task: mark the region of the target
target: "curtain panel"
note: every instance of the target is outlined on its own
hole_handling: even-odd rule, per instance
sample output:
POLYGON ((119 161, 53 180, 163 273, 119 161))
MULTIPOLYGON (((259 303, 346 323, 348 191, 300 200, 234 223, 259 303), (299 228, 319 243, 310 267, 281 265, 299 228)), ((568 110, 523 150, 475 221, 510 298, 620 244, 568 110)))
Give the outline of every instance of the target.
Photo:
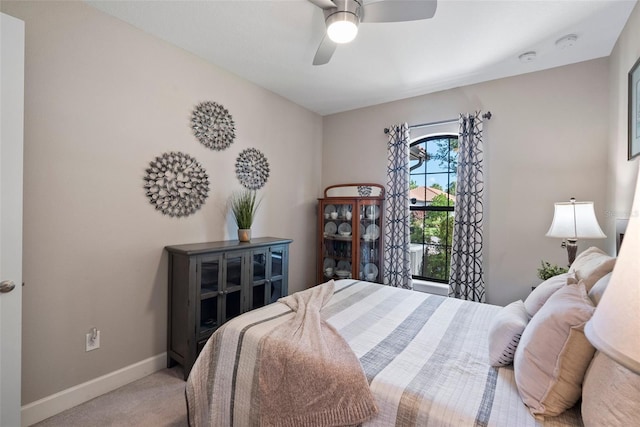
POLYGON ((383 275, 384 283, 391 286, 412 289, 411 263, 410 256, 410 222, 409 199, 409 151, 410 135, 408 123, 405 123, 389 127, 388 154, 388 180, 386 188, 385 208, 386 212, 385 225, 385 242, 383 275))
POLYGON ((479 302, 485 302, 485 291, 482 261, 483 235, 483 193, 484 189, 483 166, 483 124, 481 112, 477 112, 473 114, 460 114, 460 125, 455 213, 450 275, 449 286, 450 284, 449 296, 457 298, 479 302))

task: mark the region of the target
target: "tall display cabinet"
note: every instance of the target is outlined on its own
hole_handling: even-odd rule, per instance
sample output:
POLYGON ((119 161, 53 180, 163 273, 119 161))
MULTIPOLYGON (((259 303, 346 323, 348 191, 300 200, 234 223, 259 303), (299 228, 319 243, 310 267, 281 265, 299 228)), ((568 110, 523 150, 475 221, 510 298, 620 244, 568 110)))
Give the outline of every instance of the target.
POLYGON ((363 183, 343 184, 327 187, 324 192, 324 197, 319 199, 318 208, 318 240, 317 283, 323 283, 330 279, 350 278, 382 283, 384 207, 384 189, 380 184, 363 183))

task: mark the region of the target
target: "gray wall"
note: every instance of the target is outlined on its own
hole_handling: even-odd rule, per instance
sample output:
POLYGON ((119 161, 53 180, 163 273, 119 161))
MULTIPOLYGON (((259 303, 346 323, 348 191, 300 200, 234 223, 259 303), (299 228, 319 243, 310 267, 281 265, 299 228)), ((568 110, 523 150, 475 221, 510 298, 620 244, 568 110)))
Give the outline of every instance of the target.
POLYGON ((231 191, 240 187, 235 175, 235 159, 243 148, 254 147, 262 151, 270 162, 271 176, 261 193, 264 197, 252 235, 291 238, 290 290, 300 290, 314 282, 316 197, 320 192, 322 117, 79 2, 2 2, 2 11, 26 21, 24 217, 23 405, 166 351, 167 259, 162 247, 171 244, 236 239, 236 227, 223 209, 231 191), (202 209, 182 220, 161 215, 148 203, 141 182, 150 161, 166 151, 182 151, 197 158, 210 174, 210 195, 202 209), (198 142, 188 126, 192 109, 201 101, 216 101, 228 108, 236 123, 237 139, 226 151, 212 151, 198 142), (101 330, 101 349, 85 353, 84 335, 94 326, 101 330))
MULTIPOLYGON (((610 125, 608 135, 608 182, 606 194, 608 210, 604 232, 609 236, 614 236, 616 218, 628 218, 632 215, 637 216, 640 212, 631 212, 632 202, 638 170, 639 156, 628 162, 627 157, 628 129, 628 73, 631 68, 640 57, 640 2, 635 7, 609 58, 610 75, 609 84, 609 117, 610 125)), ((612 254, 615 250, 615 240, 608 239, 608 249, 612 254)))

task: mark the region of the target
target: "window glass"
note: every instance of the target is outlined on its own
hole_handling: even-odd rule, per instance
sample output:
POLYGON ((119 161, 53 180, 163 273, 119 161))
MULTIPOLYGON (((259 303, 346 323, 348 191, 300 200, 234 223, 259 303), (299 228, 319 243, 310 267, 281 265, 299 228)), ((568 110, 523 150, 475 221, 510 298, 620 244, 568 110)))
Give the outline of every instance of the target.
POLYGON ((450 265, 455 202, 458 135, 439 135, 423 137, 411 143, 410 150, 410 204, 411 252, 412 274, 414 278, 439 282, 448 282, 450 265))

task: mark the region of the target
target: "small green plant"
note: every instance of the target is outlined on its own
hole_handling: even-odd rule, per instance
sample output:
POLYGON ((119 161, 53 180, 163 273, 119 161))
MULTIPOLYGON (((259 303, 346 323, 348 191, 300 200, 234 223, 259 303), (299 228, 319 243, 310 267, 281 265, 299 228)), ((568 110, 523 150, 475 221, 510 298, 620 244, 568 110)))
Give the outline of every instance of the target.
POLYGON ((554 276, 565 273, 569 270, 565 267, 561 267, 557 265, 553 265, 546 261, 542 260, 541 263, 542 267, 538 269, 538 277, 543 280, 546 280, 554 276))
POLYGON ((230 208, 235 221, 239 229, 250 229, 255 218, 256 212, 260 204, 261 200, 257 200, 257 191, 245 189, 232 193, 230 201, 230 208))

